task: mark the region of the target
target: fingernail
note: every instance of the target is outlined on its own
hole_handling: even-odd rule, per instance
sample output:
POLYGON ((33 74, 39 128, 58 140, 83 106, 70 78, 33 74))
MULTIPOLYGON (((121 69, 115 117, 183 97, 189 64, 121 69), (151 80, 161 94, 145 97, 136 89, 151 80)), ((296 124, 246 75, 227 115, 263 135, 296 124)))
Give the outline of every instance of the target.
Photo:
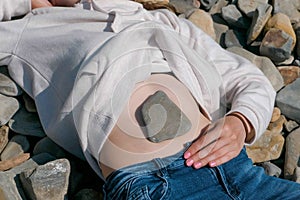
POLYGON ((184 158, 187 159, 191 156, 191 153, 190 152, 186 152, 184 155, 184 158))
POLYGON ((202 165, 202 163, 200 162, 198 162, 194 164, 194 167, 197 169, 201 167, 202 165))
POLYGON ((193 166, 191 165, 195 162, 191 159, 189 160, 187 160, 186 163, 187 166, 193 166))
POLYGON ((213 162, 210 162, 210 167, 215 167, 216 166, 216 162, 215 161, 211 161, 213 162))

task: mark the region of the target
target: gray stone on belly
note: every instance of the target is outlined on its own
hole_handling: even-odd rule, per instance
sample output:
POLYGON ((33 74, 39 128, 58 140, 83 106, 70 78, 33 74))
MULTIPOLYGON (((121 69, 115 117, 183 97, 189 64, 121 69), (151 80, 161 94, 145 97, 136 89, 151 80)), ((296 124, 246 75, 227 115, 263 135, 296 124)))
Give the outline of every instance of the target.
POLYGON ((156 143, 160 142, 180 136, 186 133, 190 130, 192 125, 190 120, 187 117, 174 102, 173 103, 165 93, 161 91, 157 91, 156 93, 152 95, 143 103, 141 111, 142 111, 142 117, 144 121, 145 125, 144 133, 149 141, 156 143))

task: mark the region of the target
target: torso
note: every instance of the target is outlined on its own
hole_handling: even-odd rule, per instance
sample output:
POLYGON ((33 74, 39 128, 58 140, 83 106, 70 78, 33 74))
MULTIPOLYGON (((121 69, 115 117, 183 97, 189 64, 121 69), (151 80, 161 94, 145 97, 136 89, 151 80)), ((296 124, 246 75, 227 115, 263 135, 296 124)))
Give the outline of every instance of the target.
POLYGON ((105 178, 113 171, 130 165, 147 161, 156 158, 170 156, 182 150, 185 144, 197 138, 202 128, 204 128, 209 122, 207 118, 203 116, 198 105, 186 87, 179 81, 171 75, 163 74, 157 74, 155 75, 151 75, 150 78, 137 84, 127 104, 119 118, 115 126, 104 144, 100 154, 100 167, 105 178), (153 143, 146 139, 136 117, 136 111, 147 98, 159 90, 165 92, 172 101, 182 110, 192 123, 191 129, 183 135, 158 143, 153 143))

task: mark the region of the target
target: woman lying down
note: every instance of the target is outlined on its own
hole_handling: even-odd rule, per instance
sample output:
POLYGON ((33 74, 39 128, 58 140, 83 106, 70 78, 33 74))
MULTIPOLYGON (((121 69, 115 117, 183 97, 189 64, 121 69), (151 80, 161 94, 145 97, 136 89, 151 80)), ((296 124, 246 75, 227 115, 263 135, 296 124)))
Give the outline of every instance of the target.
MULTIPOLYGON (((265 175, 263 169, 253 166, 244 149, 244 145, 252 144, 265 130, 272 114, 275 93, 269 82, 259 69, 246 60, 223 49, 202 31, 186 20, 180 19, 168 10, 147 11, 138 3, 127 0, 100 0, 91 2, 92 11, 79 8, 48 7, 36 9, 21 19, 0 23, 0 65, 7 65, 11 76, 35 101, 44 130, 51 139, 73 154, 87 160, 92 167, 105 182, 103 189, 105 199, 263 199, 300 199, 300 186, 296 183, 265 175)), ((2 1, 2 7, 11 1, 2 1)), ((13 16, 8 14, 1 16, 13 16)))

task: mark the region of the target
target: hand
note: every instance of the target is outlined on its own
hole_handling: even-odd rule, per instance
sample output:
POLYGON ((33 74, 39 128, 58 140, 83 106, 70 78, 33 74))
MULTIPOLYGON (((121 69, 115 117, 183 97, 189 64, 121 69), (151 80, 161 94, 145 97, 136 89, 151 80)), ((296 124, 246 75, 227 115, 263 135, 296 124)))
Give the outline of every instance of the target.
POLYGON ((232 159, 237 156, 240 152, 244 145, 245 140, 246 136, 246 132, 243 124, 241 120, 234 116, 230 116, 230 115, 223 118, 208 126, 192 144, 183 155, 186 160, 186 166, 193 166, 196 170, 208 164, 211 168, 222 164, 232 159))
POLYGON ((53 6, 62 6, 71 7, 73 6, 81 0, 49 0, 53 6))
POLYGON ((31 0, 31 5, 32 9, 43 7, 50 7, 52 6, 50 2, 47 0, 31 0))

